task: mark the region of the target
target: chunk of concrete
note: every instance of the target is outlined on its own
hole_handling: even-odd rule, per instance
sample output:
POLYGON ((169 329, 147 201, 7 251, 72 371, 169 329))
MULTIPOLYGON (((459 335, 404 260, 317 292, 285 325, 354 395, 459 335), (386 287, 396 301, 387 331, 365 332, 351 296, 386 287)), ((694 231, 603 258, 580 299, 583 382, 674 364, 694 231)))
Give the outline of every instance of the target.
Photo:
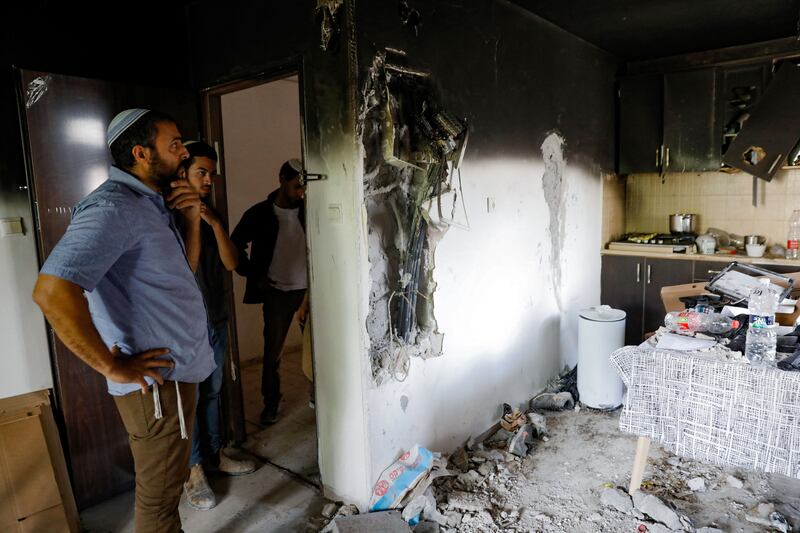
POLYGON ((334 517, 338 511, 339 507, 336 503, 327 503, 323 508, 321 514, 326 518, 330 519, 334 517))
POLYGON ((690 490, 694 492, 704 492, 706 489, 705 480, 700 477, 696 477, 689 480, 687 484, 690 490))
POLYGON ((432 521, 427 521, 425 520, 420 522, 414 527, 413 532, 416 533, 440 533, 440 526, 438 522, 432 521))
POLYGON ((703 528, 696 529, 695 533, 724 533, 724 531, 714 527, 701 527, 703 528))
POLYGON ((487 495, 456 491, 448 494, 448 506, 450 509, 454 509, 471 512, 479 512, 492 507, 487 495))
POLYGON ((473 469, 465 473, 458 475, 455 481, 456 487, 467 492, 472 492, 484 481, 484 477, 473 469))
POLYGON ((533 412, 528 412, 527 416, 530 423, 536 431, 539 437, 546 435, 546 417, 541 414, 533 412))
POLYGON ((534 430, 532 424, 525 424, 519 428, 513 438, 509 441, 508 448, 508 452, 519 457, 526 457, 530 448, 533 444, 533 434, 534 430))
POLYGON ((616 488, 604 488, 601 494, 601 502, 604 506, 613 508, 620 512, 630 514, 633 508, 633 504, 629 495, 621 490, 616 488))
POLYGON ((560 410, 571 409, 575 408, 575 403, 571 393, 564 391, 557 393, 543 393, 536 396, 530 400, 529 405, 530 409, 560 410))
POLYGON ((656 496, 644 493, 641 491, 636 491, 633 495, 633 502, 635 507, 654 520, 663 524, 672 530, 682 530, 683 528, 679 515, 656 496))
POLYGON ((333 526, 332 533, 373 533, 378 531, 388 533, 407 533, 412 531, 407 523, 402 519, 400 511, 387 511, 341 517, 337 517, 333 522, 333 526))
POLYGON ((728 475, 726 479, 727 484, 735 488, 743 488, 743 481, 731 475, 728 475))

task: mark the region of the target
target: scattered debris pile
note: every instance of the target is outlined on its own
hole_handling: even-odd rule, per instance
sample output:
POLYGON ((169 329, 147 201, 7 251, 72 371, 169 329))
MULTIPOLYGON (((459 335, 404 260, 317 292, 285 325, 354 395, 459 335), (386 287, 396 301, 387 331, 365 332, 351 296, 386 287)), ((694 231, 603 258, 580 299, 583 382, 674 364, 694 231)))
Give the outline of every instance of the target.
POLYGON ((724 468, 678 457, 654 446, 641 490, 632 497, 624 490, 634 445, 630 436, 618 431, 618 414, 583 408, 568 390, 571 382, 569 373, 560 376, 542 393, 533 397, 524 411, 505 404, 497 424, 479 438, 469 440, 446 458, 417 446, 388 467, 376 484, 376 496, 368 514, 359 515, 355 507, 330 504, 309 525, 309 531, 341 532, 364 531, 465 532, 536 532, 593 531, 656 533, 675 531, 714 533, 725 531, 752 533, 763 531, 790 532, 800 524, 800 495, 787 477, 777 485, 764 473, 724 468), (373 504, 385 497, 380 507, 373 504))

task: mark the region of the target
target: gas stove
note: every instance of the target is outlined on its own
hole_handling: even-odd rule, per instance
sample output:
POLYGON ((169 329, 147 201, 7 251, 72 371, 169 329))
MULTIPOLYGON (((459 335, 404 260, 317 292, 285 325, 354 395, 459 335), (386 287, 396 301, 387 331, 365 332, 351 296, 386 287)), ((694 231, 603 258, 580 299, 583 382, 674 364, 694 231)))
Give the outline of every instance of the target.
POLYGON ((681 233, 671 233, 667 234, 659 233, 630 233, 623 236, 620 240, 609 243, 608 249, 612 250, 635 251, 645 251, 670 254, 675 253, 691 254, 696 252, 695 240, 697 236, 696 234, 681 233))

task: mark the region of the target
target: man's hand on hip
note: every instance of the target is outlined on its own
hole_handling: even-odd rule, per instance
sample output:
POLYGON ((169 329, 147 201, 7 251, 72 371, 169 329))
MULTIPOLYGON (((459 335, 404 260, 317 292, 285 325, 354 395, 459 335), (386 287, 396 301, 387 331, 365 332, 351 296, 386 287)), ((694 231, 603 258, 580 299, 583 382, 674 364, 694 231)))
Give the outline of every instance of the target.
POLYGON ((113 356, 112 367, 104 376, 117 383, 136 383, 140 385, 143 394, 147 394, 148 386, 144 376, 152 378, 161 386, 164 381, 157 368, 174 368, 174 362, 160 357, 169 353, 169 349, 165 348, 154 349, 129 356, 122 356, 119 348, 115 345, 111 351, 113 356))

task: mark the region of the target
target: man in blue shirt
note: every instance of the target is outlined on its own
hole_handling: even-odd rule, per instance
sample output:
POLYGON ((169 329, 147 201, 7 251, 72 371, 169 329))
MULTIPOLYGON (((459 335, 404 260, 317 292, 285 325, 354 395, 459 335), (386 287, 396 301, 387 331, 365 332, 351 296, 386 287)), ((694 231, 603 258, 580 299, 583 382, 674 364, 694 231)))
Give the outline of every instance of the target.
POLYGON ((187 474, 191 441, 188 437, 194 422, 196 385, 210 375, 215 366, 208 335, 207 317, 203 299, 187 259, 184 244, 168 208, 181 210, 188 221, 200 218, 200 198, 187 181, 174 178, 180 162, 188 156, 175 121, 163 114, 143 109, 129 109, 117 115, 108 126, 108 142, 114 162, 106 181, 75 206, 69 227, 44 264, 32 296, 63 343, 77 356, 105 377, 129 436, 136 472, 136 531, 178 532, 181 528, 178 505, 187 474))

